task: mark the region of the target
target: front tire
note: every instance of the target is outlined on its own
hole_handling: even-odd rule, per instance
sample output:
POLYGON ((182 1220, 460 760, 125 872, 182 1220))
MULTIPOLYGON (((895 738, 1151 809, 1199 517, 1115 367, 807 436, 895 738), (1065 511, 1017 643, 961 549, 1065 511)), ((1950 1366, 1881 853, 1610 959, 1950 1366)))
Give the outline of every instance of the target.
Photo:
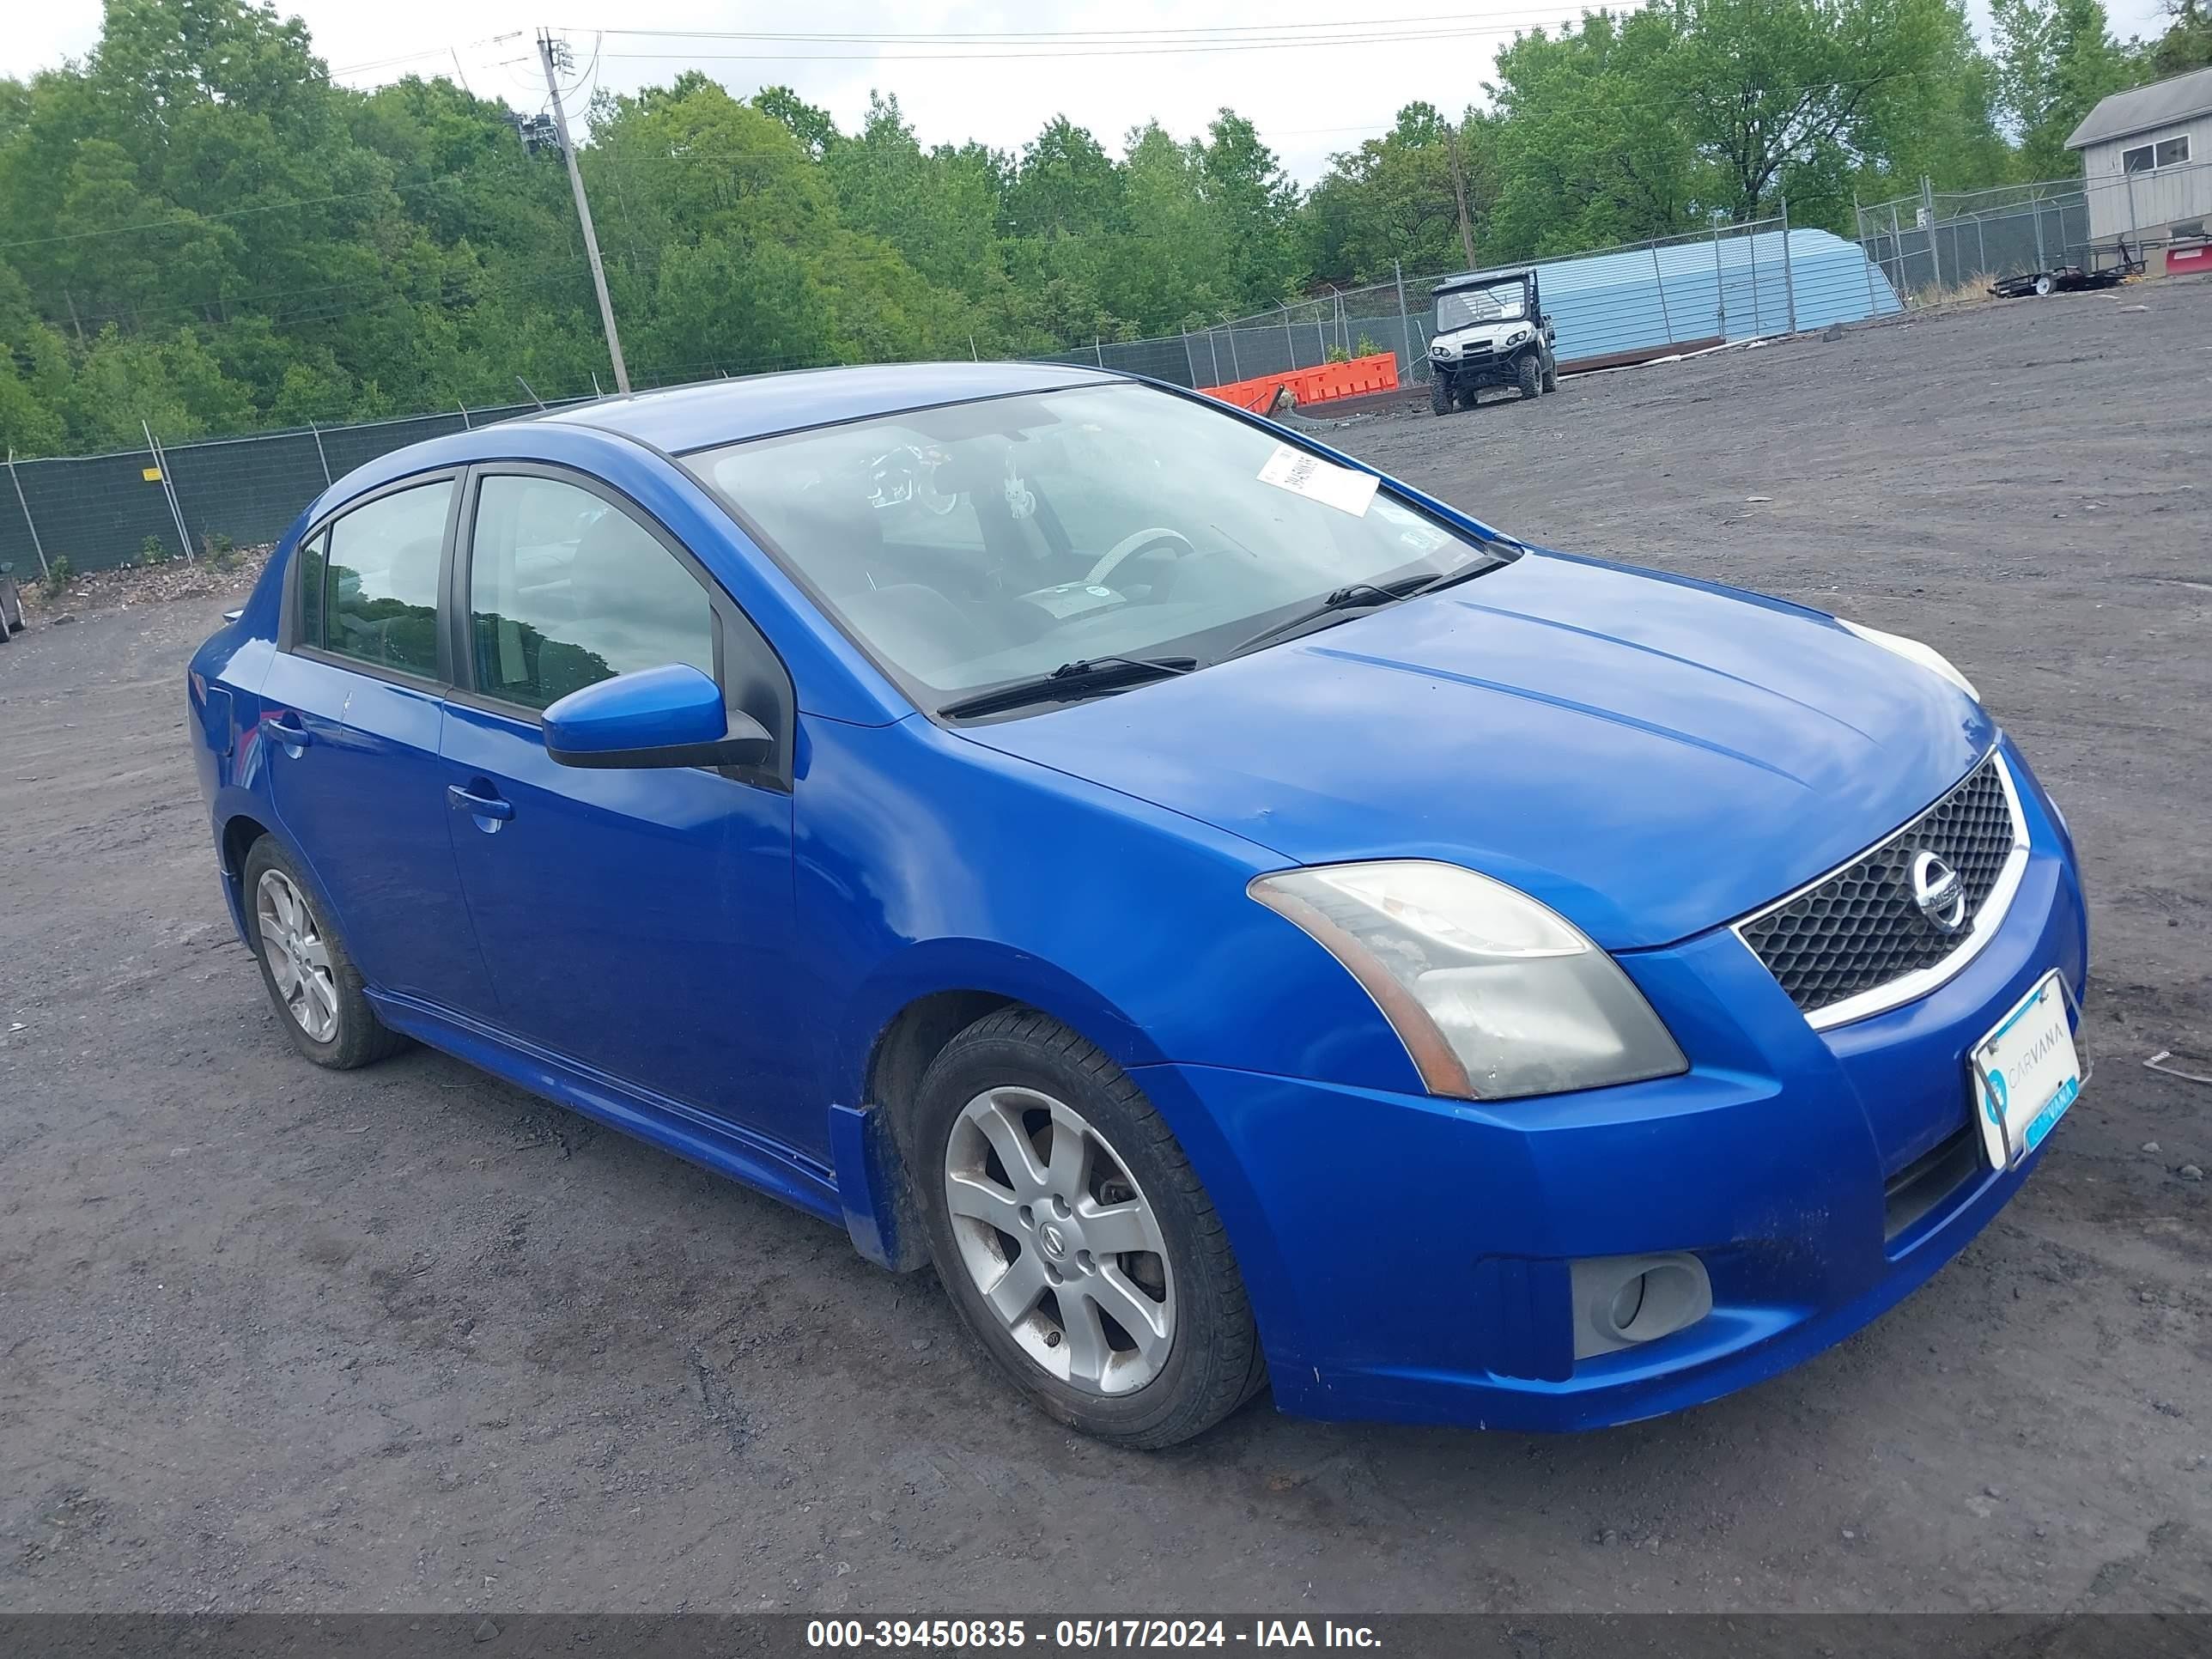
POLYGON ((963 1323, 1006 1376, 1047 1415, 1104 1442, 1151 1450, 1201 1434, 1243 1404, 1265 1382, 1264 1364, 1249 1307, 1221 1221, 1167 1126, 1127 1073, 1079 1035, 1040 1012, 1011 1008, 985 1018, 947 1043, 924 1075, 913 1126, 910 1155, 936 1268, 963 1323))
POLYGON ((1541 365, 1539 354, 1531 351, 1523 356, 1516 365, 1516 382, 1521 398, 1525 400, 1537 398, 1543 390, 1541 365))
POLYGON ((316 1064, 334 1070, 354 1069, 386 1057, 404 1045, 404 1039, 380 1024, 366 999, 362 981, 341 939, 288 857, 272 837, 264 836, 253 843, 245 860, 242 885, 250 931, 267 993, 283 1027, 300 1052, 316 1064))
POLYGON ((1454 398, 1448 378, 1440 372, 1433 374, 1431 384, 1432 412, 1438 417, 1450 412, 1453 406, 1454 398))

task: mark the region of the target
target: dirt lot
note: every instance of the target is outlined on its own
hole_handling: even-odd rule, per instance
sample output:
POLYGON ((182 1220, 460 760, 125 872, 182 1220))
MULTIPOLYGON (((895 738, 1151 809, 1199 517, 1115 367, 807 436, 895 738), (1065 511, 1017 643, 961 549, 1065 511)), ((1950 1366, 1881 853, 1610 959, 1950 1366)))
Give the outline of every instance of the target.
POLYGON ((1080 1443, 1018 1408, 969 1352, 931 1282, 868 1269, 835 1231, 422 1051, 353 1075, 319 1073, 287 1048, 225 919, 184 746, 182 663, 222 607, 205 599, 105 612, 0 647, 0 1599, 9 1608, 1008 1611, 1818 1608, 2204 1609, 2212 1606, 2212 1280, 2206 1090, 2142 1068, 2154 1049, 2212 1054, 2212 648, 2211 284, 2012 304, 1572 383, 1540 404, 1372 419, 1336 434, 1344 443, 1531 538, 1776 591, 1936 641, 1974 677, 2068 811, 2085 855, 2096 927, 2091 1085, 2027 1193, 1955 1265, 1873 1329, 1782 1380, 1679 1418, 1574 1439, 1313 1425, 1255 1407, 1193 1448, 1146 1458, 1080 1443))

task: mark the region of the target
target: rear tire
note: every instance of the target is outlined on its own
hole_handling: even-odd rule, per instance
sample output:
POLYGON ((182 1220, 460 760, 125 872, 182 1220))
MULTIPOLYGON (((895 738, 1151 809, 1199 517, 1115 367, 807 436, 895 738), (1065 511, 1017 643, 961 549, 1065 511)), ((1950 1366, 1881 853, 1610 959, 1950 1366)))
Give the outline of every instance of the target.
POLYGON ((1541 365, 1539 355, 1532 351, 1522 357, 1516 366, 1516 381, 1521 398, 1525 400, 1538 398, 1543 390, 1541 365))
POLYGON ((1450 412, 1455 400, 1448 378, 1440 373, 1435 373, 1431 382, 1432 412, 1440 416, 1450 412))
POLYGON ((908 1149, 936 1269, 965 1326, 1008 1379, 1048 1417, 1107 1443, 1149 1450, 1187 1441, 1227 1417, 1265 1384, 1264 1362, 1249 1305, 1220 1219, 1167 1126, 1129 1077, 1084 1037, 1038 1012, 1011 1008, 988 1016, 952 1039, 927 1068, 919 1091, 908 1149))
POLYGON ((288 856, 273 838, 265 835, 252 844, 243 864, 242 892, 249 933, 269 995, 280 1023, 302 1054, 318 1065, 334 1070, 354 1069, 382 1059, 404 1047, 407 1041, 380 1023, 366 997, 362 981, 339 936, 288 856))
POLYGON ((2055 284, 2052 279, 2048 274, 2037 276, 2033 286, 2033 293, 2039 297, 2048 296, 2054 291, 2055 284))
POLYGON ((1543 391, 1547 393, 1553 393, 1558 391, 1559 380, 1557 361, 1555 356, 1547 351, 1544 356, 1543 391))

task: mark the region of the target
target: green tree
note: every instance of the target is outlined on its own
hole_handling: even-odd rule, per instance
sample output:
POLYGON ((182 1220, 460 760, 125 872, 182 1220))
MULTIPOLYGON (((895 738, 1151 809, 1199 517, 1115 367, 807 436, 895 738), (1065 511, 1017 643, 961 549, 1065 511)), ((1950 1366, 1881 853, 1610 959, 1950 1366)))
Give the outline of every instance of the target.
POLYGON ((2164 78, 2212 65, 2212 9, 2208 9, 2203 0, 2166 0, 2166 12, 2170 22, 2160 38, 2149 46, 2144 60, 2149 78, 2164 78))
POLYGON ((1991 0, 1998 92, 2002 110, 2019 134, 2019 169, 2024 177, 2039 179, 2069 176, 2079 170, 2064 141, 2101 99, 2130 85, 2136 76, 2126 54, 2110 33, 2106 11, 2098 0, 1991 0))

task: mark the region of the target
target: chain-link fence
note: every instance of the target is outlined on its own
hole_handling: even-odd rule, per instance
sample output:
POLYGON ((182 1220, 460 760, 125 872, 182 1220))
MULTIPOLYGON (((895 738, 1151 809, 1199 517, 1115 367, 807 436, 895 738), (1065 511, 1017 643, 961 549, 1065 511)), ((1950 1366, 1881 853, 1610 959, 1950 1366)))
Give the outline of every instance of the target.
MULTIPOLYGON (((0 562, 13 562, 19 578, 45 573, 64 557, 77 573, 272 541, 329 483, 378 456, 423 439, 532 412, 532 404, 164 445, 149 431, 145 447, 89 457, 9 460, 10 487, 0 490, 0 562)), ((1557 357, 1570 372, 1884 314, 1901 309, 1893 280, 1856 245, 1821 230, 1790 228, 1783 216, 1536 263, 1544 310, 1555 320, 1557 357)), ((1182 334, 1072 349, 1048 361, 1087 362, 1196 388, 1224 385, 1354 356, 1393 353, 1403 383, 1425 382, 1434 313, 1431 289, 1450 272, 1431 272, 1328 295, 1182 334)), ((639 386, 709 376, 729 367, 708 361, 640 376, 639 386)))
MULTIPOLYGON (((1902 308, 1894 288, 1857 246, 1824 231, 1790 227, 1786 216, 1534 262, 1544 308, 1556 324, 1558 359, 1570 371, 1895 313, 1902 308)), ((1426 381, 1434 318, 1431 289, 1453 271, 1400 274, 1390 283, 1337 292, 1175 336, 1126 342, 1100 341, 1051 359, 1143 374, 1188 386, 1217 386, 1312 368, 1328 361, 1389 352, 1396 357, 1401 382, 1426 381)))
POLYGON ((1924 184, 1919 194, 1857 208, 1858 235, 1869 263, 1881 269, 1898 294, 1919 299, 2010 275, 2039 272, 2079 260, 2091 240, 2090 220, 2083 185, 2078 180, 2035 183, 1972 192, 1936 192, 1924 184))
POLYGON ((1918 193, 1857 208, 1857 236, 1869 262, 1882 270, 1897 293, 1917 299, 2071 265, 2087 270, 2105 269, 2167 246, 2204 241, 2212 161, 1962 192, 1936 191, 1924 179, 1918 193))
POLYGON ((0 488, 0 562, 10 563, 18 580, 48 574, 64 559, 75 573, 203 555, 222 544, 249 546, 276 540, 300 511, 332 481, 370 460, 411 443, 535 411, 526 404, 417 416, 348 426, 307 428, 168 445, 150 437, 143 448, 89 456, 7 461, 8 482, 0 488))

